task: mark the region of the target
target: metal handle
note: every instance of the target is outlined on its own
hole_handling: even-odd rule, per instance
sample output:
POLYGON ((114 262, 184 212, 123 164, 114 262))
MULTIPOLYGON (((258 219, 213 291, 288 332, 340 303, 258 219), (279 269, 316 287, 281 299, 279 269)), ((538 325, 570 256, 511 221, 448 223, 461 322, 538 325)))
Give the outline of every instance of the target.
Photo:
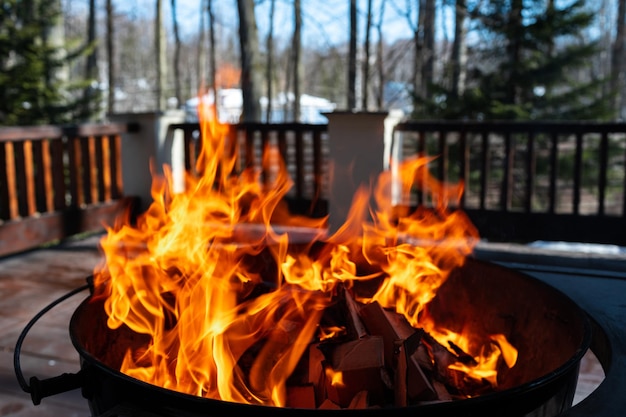
POLYGON ((82 375, 81 371, 75 374, 69 373, 65 373, 59 376, 47 379, 41 380, 36 377, 30 377, 30 386, 27 382, 22 372, 20 361, 21 348, 24 340, 30 330, 41 317, 57 305, 71 297, 87 289, 93 292, 93 276, 87 277, 87 284, 73 290, 50 303, 31 319, 22 331, 17 340, 14 352, 14 369, 19 384, 23 391, 31 394, 31 398, 34 405, 39 405, 42 398, 79 388, 82 386, 82 375))

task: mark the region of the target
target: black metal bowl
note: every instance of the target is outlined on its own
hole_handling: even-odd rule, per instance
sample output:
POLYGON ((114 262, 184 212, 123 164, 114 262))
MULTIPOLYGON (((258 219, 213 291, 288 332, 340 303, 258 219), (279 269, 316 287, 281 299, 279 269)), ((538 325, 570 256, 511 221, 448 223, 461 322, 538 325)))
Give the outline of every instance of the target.
POLYGON ((586 314, 569 298, 549 285, 516 271, 489 263, 468 259, 465 265, 453 272, 429 307, 430 313, 442 324, 453 329, 458 325, 468 326, 475 332, 488 334, 503 333, 520 350, 517 364, 499 377, 500 391, 468 399, 415 406, 350 410, 324 410, 284 408, 241 404, 204 398, 181 393, 152 385, 130 377, 118 371, 111 365, 121 360, 120 356, 131 343, 143 343, 142 337, 123 327, 116 330, 108 329, 101 300, 87 298, 74 312, 70 325, 71 340, 81 358, 80 386, 94 416, 216 416, 221 415, 322 416, 330 414, 369 416, 383 416, 390 412, 397 416, 557 416, 571 407, 576 387, 580 362, 591 343, 592 334, 590 322, 586 314))

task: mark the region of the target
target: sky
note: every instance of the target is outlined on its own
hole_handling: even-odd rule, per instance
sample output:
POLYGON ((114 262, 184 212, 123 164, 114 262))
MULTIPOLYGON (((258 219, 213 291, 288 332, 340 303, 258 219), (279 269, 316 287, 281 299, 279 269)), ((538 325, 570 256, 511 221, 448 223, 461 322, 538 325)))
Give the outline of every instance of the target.
MULTIPOLYGON (((348 15, 349 9, 349 0, 302 0, 303 14, 303 43, 312 46, 324 46, 342 44, 347 42, 349 21, 348 15)), ((388 42, 404 37, 411 37, 411 32, 405 18, 399 15, 397 9, 405 6, 405 0, 387 0, 387 5, 385 13, 385 35, 388 42), (396 6, 395 8, 389 5, 393 2, 396 6)), ((198 32, 200 0, 176 0, 179 25, 183 37, 192 36, 198 32)), ((275 9, 274 29, 275 37, 286 41, 291 35, 293 29, 292 22, 292 0, 276 0, 275 9)), ((236 0, 226 0, 224 1, 214 1, 216 18, 226 30, 237 31, 237 15, 236 0)), ((149 17, 154 15, 155 0, 116 0, 116 12, 144 14, 149 17)), ((270 0, 257 0, 256 15, 260 39, 264 38, 268 31, 270 0)), ((170 11, 170 1, 164 0, 165 23, 171 26, 170 11)), ((366 0, 358 0, 361 16, 360 21, 365 22, 366 0)), ((377 15, 380 5, 380 0, 374 0, 374 10, 377 15)), ((86 4, 88 0, 66 0, 86 4)), ((359 37, 363 35, 363 28, 361 28, 359 37)))
MULTIPOLYGON (((303 43, 308 46, 323 49, 324 47, 344 44, 348 41, 349 11, 349 0, 301 0, 303 9, 303 43)), ((392 42, 398 39, 412 37, 411 29, 404 15, 410 6, 416 4, 415 0, 373 0, 374 15, 377 20, 381 2, 385 1, 386 6, 384 14, 384 34, 386 42, 392 42)), ((183 39, 193 36, 198 33, 201 0, 176 0, 179 25, 183 39)), ((288 42, 293 31, 292 22, 293 0, 275 0, 275 37, 277 41, 288 42)), ((236 0, 214 0, 216 18, 222 30, 236 32, 238 23, 236 0)), ((114 0, 116 12, 152 18, 155 11, 155 0, 114 0)), ((268 31, 270 0, 255 0, 257 22, 261 43, 268 31)), ((451 38, 454 27, 451 7, 445 7, 443 16, 439 9, 436 24, 436 35, 451 38)), ((367 0, 357 0, 360 14, 360 23, 359 36, 363 42, 365 16, 367 0)), ((73 10, 87 9, 88 0, 62 0, 66 10, 70 4, 73 10)), ((164 21, 171 33, 171 19, 170 0, 163 0, 164 14, 164 21)), ((104 15, 104 1, 97 1, 100 15, 104 15)), ((376 35, 372 32, 372 37, 376 40, 376 35)), ((571 0, 556 0, 558 2, 571 0)), ((590 4, 597 4, 590 0, 590 4)))

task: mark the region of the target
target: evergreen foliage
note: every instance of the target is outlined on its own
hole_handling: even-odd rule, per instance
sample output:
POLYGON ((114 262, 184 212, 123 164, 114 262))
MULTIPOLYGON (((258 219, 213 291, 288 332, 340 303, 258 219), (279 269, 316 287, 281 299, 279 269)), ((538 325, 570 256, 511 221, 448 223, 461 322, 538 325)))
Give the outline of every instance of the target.
POLYGON ((89 48, 85 47, 68 54, 65 45, 52 42, 53 32, 61 13, 58 0, 0 0, 0 125, 25 125, 58 124, 87 120, 98 106, 88 105, 82 93, 91 83, 90 79, 69 84, 64 75, 68 64, 86 54, 89 48))
POLYGON ((456 99, 443 84, 433 86, 433 98, 422 104, 426 109, 426 117, 466 119, 553 120, 591 119, 602 120, 610 118, 610 100, 602 95, 603 79, 594 79, 589 74, 593 56, 599 52, 598 44, 580 39, 580 34, 592 25, 594 16, 582 0, 576 0, 556 3, 552 0, 489 0, 472 10, 472 19, 484 40, 474 52, 468 73, 468 89, 456 99))

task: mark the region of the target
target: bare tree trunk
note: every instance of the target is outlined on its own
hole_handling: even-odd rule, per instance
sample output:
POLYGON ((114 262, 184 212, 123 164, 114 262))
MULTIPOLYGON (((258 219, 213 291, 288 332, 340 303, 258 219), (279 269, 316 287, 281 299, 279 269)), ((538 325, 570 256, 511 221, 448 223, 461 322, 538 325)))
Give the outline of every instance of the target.
POLYGON ((166 70, 165 34, 163 28, 163 7, 162 0, 156 0, 155 36, 156 73, 156 110, 161 110, 165 109, 165 92, 166 70))
POLYGON ((412 77, 413 91, 414 95, 418 95, 421 91, 420 74, 420 69, 422 65, 422 47, 420 35, 416 28, 413 33, 414 50, 413 59, 413 72, 412 77))
POLYGON ((422 74, 424 93, 425 98, 430 96, 430 86, 433 82, 433 78, 435 74, 435 0, 426 0, 426 6, 424 9, 425 14, 424 19, 424 24, 423 28, 424 32, 424 53, 425 57, 424 68, 422 74))
POLYGON ((293 65, 293 89, 294 93, 293 114, 293 120, 296 122, 300 121, 300 92, 301 74, 302 70, 301 65, 301 37, 302 13, 300 0, 294 0, 294 28, 292 49, 293 65))
POLYGON ((423 99, 427 100, 430 96, 430 86, 434 80, 435 37, 435 0, 425 0, 423 8, 420 8, 420 15, 424 15, 422 27, 423 36, 423 59, 421 73, 421 94, 423 99))
POLYGON ((176 10, 176 0, 171 0, 171 11, 174 35, 175 40, 174 63, 174 71, 175 93, 177 107, 181 106, 183 101, 181 87, 180 55, 181 46, 181 42, 179 32, 178 22, 176 10))
MULTIPOLYGON (((61 62, 65 60, 67 56, 65 37, 65 32, 64 17, 62 7, 61 0, 55 0, 51 5, 55 18, 53 22, 48 22, 43 29, 41 36, 41 41, 48 46, 55 49, 53 56, 52 54, 53 59, 61 62)), ((65 93, 67 90, 63 84, 69 80, 69 66, 65 64, 61 66, 56 65, 48 65, 48 58, 46 58, 44 64, 46 68, 44 81, 49 88, 58 88, 59 83, 61 83, 61 88, 65 93)), ((25 19, 34 18, 38 7, 37 3, 28 1, 25 6, 25 19)), ((87 101, 85 110, 89 110, 90 101, 87 101)), ((53 119, 57 117, 55 110, 51 115, 53 119)), ((92 91, 85 91, 86 95, 92 91)))
POLYGON ((203 89, 207 87, 205 83, 206 59, 206 44, 205 13, 208 7, 206 0, 200 0, 200 11, 199 22, 198 37, 197 56, 196 77, 198 85, 198 88, 203 89))
MULTIPOLYGON (((549 58, 552 58, 554 54, 555 44, 554 39, 550 39, 546 42, 548 43, 547 48, 545 55, 549 58)), ((555 14, 555 0, 548 0, 546 7, 546 12, 545 10, 546 15, 550 16, 555 14)), ((546 86, 545 89, 546 89, 544 94, 548 94, 548 95, 552 93, 552 86, 546 86)))
POLYGON ((451 57, 452 75, 451 86, 452 96, 457 98, 464 94, 466 82, 467 47, 466 39, 467 33, 467 29, 465 23, 467 16, 467 8, 465 0, 456 0, 455 11, 455 23, 454 36, 451 57))
MULTIPOLYGON (((96 13, 95 0, 89 0, 89 6, 87 28, 87 42, 92 49, 89 53, 86 60, 85 77, 88 80, 96 80, 98 76, 97 61, 97 50, 95 45, 96 39, 96 13)), ((95 96, 93 87, 90 83, 85 89, 83 94, 84 100, 84 115, 87 116, 91 113, 93 102, 95 96)))
POLYGON ((347 109, 350 110, 356 108, 356 78, 357 56, 357 24, 358 26, 357 17, 357 0, 350 0, 350 23, 349 27, 350 31, 349 42, 348 71, 347 109))
POLYGON ((367 0, 367 14, 365 32, 364 53, 364 57, 362 65, 362 103, 361 105, 362 109, 367 110, 369 98, 368 94, 369 90, 370 66, 370 38, 372 22, 372 0, 367 0))
MULTIPOLYGON (((96 40, 96 13, 95 0, 89 0, 88 24, 87 33, 87 40, 88 44, 93 45, 96 40)), ((97 76, 97 52, 95 48, 87 55, 86 72, 86 79, 95 79, 97 76)))
MULTIPOLYGON (((55 59, 62 61, 67 57, 65 34, 65 27, 64 18, 61 0, 55 0, 52 5, 58 14, 55 19, 56 20, 46 27, 43 36, 43 41, 51 47, 56 48, 55 59)), ((50 82, 55 83, 68 81, 69 77, 69 69, 67 65, 56 68, 50 75, 50 82)))
POLYGON ((114 19, 114 9, 112 0, 106 0, 106 25, 107 29, 106 42, 106 46, 108 66, 108 78, 107 111, 110 115, 114 112, 115 104, 115 85, 116 81, 115 76, 115 65, 114 32, 114 27, 113 23, 114 19))
POLYGON ((239 19, 240 52, 241 66, 241 84, 243 103, 242 122, 259 122, 261 116, 259 101, 260 94, 259 60, 258 52, 259 50, 256 20, 254 12, 254 0, 237 0, 239 19))
POLYGON ((379 20, 376 26, 378 36, 376 61, 378 76, 378 93, 376 99, 377 110, 381 110, 384 105, 385 79, 383 52, 384 43, 383 40, 383 19, 385 8, 385 0, 382 0, 380 6, 379 20))
POLYGON ((619 119, 626 117, 625 106, 626 108, 626 101, 625 97, 626 91, 626 0, 619 0, 618 7, 616 29, 616 37, 613 46, 611 65, 611 89, 615 97, 613 105, 615 117, 619 119))
MULTIPOLYGON (((614 41, 612 34, 614 30, 616 21, 612 12, 614 0, 601 0, 599 8, 597 12, 598 20, 598 29, 602 34, 599 39, 598 48, 605 51, 613 51, 614 41)), ((613 53, 609 54, 604 53, 596 57, 597 62, 597 66, 595 65, 590 68, 591 77, 594 79, 605 77, 610 81, 602 84, 602 92, 603 96, 613 98, 611 92, 613 87, 611 81, 612 61, 613 53)))
POLYGON ((509 87, 508 96, 506 99, 508 104, 518 104, 519 100, 519 94, 516 70, 515 69, 520 60, 522 35, 523 4, 523 0, 513 0, 511 7, 508 24, 515 36, 510 37, 508 46, 507 47, 508 61, 511 66, 508 76, 509 78, 509 87))
POLYGON ((217 111, 219 105, 219 101, 217 99, 218 95, 217 86, 216 75, 217 71, 216 54, 215 22, 215 18, 213 8, 213 0, 208 0, 207 9, 209 20, 209 42, 210 46, 209 65, 209 78, 208 82, 210 86, 214 93, 215 101, 215 107, 217 111))
POLYGON ((269 30, 267 38, 267 55, 266 72, 267 94, 266 122, 271 123, 272 106, 273 100, 273 57, 274 53, 273 40, 274 22, 275 0, 270 0, 269 23, 269 30))
POLYGON ((424 60, 423 53, 424 52, 423 37, 424 17, 425 13, 423 12, 424 6, 423 4, 424 0, 414 0, 417 9, 416 14, 417 14, 416 21, 414 22, 411 15, 409 1, 407 0, 407 9, 406 18, 413 32, 414 53, 413 54, 413 73, 412 77, 413 85, 413 94, 417 97, 421 96, 423 87, 422 70, 424 60))
POLYGON ((286 61, 286 69, 285 84, 284 91, 286 96, 285 97, 283 108, 283 120, 285 121, 289 119, 290 112, 293 108, 290 108, 289 102, 287 94, 291 91, 291 86, 292 78, 291 76, 292 72, 293 60, 291 54, 286 61))

